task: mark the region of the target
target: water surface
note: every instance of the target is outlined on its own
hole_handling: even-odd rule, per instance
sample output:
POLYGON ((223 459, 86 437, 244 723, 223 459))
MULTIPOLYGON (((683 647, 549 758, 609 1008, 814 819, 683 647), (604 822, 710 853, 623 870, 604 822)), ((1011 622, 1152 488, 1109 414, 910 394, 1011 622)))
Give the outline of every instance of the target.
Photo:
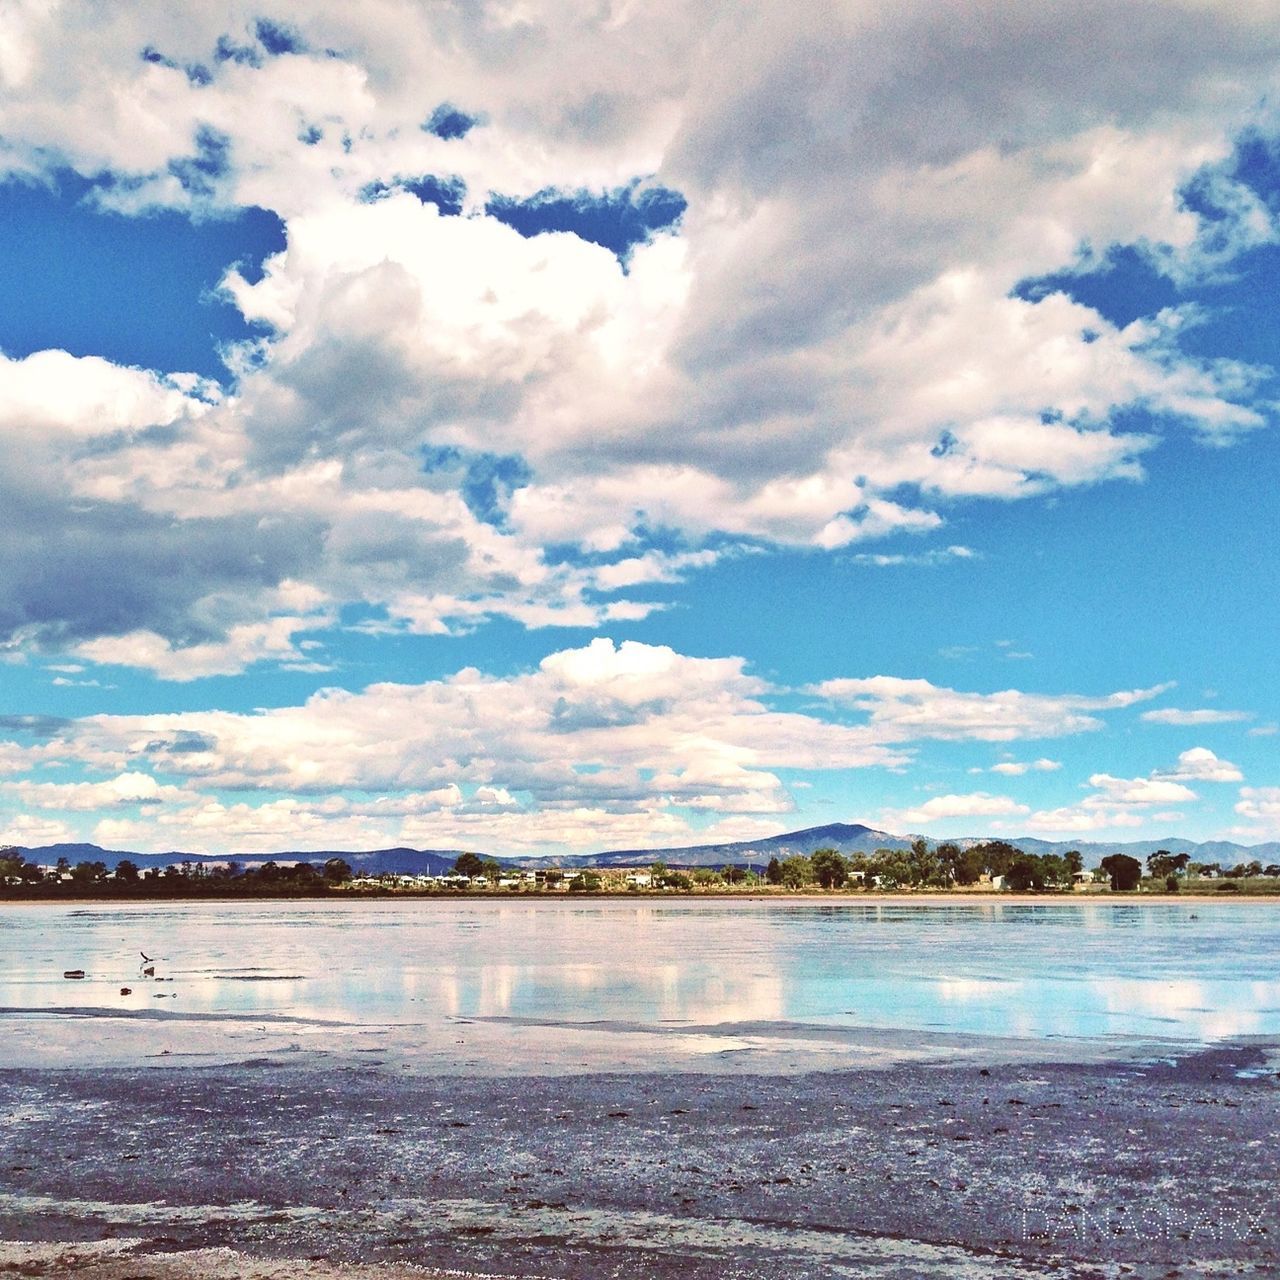
POLYGON ((1245 1036, 1280 1037, 1280 911, 1249 904, 836 903, 567 900, 74 904, 0 909, 0 1065, 294 1052, 368 1054, 434 1069, 561 1069, 669 1065, 669 1059, 739 1058, 774 1066, 780 1052, 799 1064, 915 1045, 937 1052, 938 1037, 1016 1039, 1046 1046, 1062 1041, 1186 1046, 1245 1036), (62 977, 71 968, 87 972, 84 981, 62 977))

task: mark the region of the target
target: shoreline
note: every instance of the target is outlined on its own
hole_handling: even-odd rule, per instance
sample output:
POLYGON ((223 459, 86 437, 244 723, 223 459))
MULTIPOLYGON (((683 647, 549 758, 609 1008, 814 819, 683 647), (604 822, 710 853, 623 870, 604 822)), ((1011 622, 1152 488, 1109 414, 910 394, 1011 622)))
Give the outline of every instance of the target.
POLYGON ((1280 889, 1273 893, 1222 893, 1215 891, 1182 890, 1174 894, 1127 892, 1054 893, 934 890, 871 892, 826 891, 765 893, 754 891, 567 892, 488 892, 444 891, 335 892, 324 894, 218 895, 202 894, 164 896, 119 894, 46 897, 7 897, 0 893, 0 909, 10 906, 36 906, 149 904, 163 906, 185 903, 207 903, 223 906, 234 903, 325 903, 364 904, 387 901, 401 903, 496 902, 504 905, 614 901, 633 905, 678 902, 729 902, 755 905, 771 903, 842 906, 905 905, 980 905, 988 903, 1042 906, 1092 905, 1115 906, 1171 906, 1183 902, 1230 904, 1255 903, 1280 904, 1280 889))

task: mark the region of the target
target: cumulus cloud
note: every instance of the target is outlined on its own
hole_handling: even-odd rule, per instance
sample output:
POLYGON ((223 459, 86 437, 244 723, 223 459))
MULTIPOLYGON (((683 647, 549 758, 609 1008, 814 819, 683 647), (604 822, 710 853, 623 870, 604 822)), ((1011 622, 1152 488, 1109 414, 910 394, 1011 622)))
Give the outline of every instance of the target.
POLYGON ((1160 772, 1157 776, 1176 780, 1218 782, 1234 782, 1242 780, 1243 774, 1237 766, 1220 758, 1211 749, 1196 747, 1180 753, 1177 764, 1171 769, 1160 772))
POLYGON ((296 661, 299 635, 356 602, 415 632, 458 632, 500 615, 532 627, 641 618, 657 604, 620 593, 666 585, 705 567, 715 538, 833 550, 896 533, 930 537, 946 504, 977 496, 1012 499, 1100 481, 1138 479, 1157 432, 1123 426, 1129 408, 1224 441, 1261 424, 1256 370, 1183 355, 1176 309, 1118 327, 1062 294, 1019 296, 1019 280, 1096 263, 1112 243, 1139 243, 1157 268, 1185 279, 1276 236, 1271 215, 1224 166, 1233 131, 1266 93, 1280 42, 1274 23, 1249 5, 1087 4, 1066 10, 865 2, 828 13, 753 3, 727 10, 672 0, 608 11, 541 0, 514 9, 321 2, 297 11, 286 39, 249 2, 157 9, 80 3, 18 7, 0 45, 2 166, 33 181, 68 166, 96 182, 88 198, 129 217, 162 206, 202 215, 256 204, 282 216, 288 245, 257 274, 229 268, 222 290, 267 336, 232 353, 229 393, 168 370, 150 373, 51 351, 0 364, 0 431, 16 464, 0 468, 0 498, 15 515, 0 535, 0 640, 143 666, 166 679, 296 661), (639 182, 688 201, 680 223, 638 237, 623 254, 567 229, 529 234, 494 214, 534 198, 587 205, 639 182), (1222 212, 1209 229, 1177 192, 1197 172, 1222 212), (675 552, 650 545, 655 528, 684 542, 675 552))
POLYGON ((1240 800, 1234 807, 1236 812, 1253 824, 1246 833, 1254 837, 1273 838, 1280 830, 1280 787, 1241 787, 1240 800))
POLYGON ((653 840, 694 834, 702 824, 697 814, 763 817, 787 812, 794 806, 778 770, 900 766, 910 755, 872 731, 773 706, 777 692, 736 658, 691 658, 664 647, 599 639, 583 647, 552 653, 529 673, 496 678, 469 667, 449 677, 416 685, 374 684, 359 692, 325 689, 301 705, 243 713, 200 711, 138 716, 93 716, 55 726, 38 762, 114 775, 103 782, 15 781, 4 785, 18 802, 71 811, 146 806, 154 816, 109 817, 113 838, 149 830, 208 842, 265 841, 284 830, 285 814, 300 815, 297 839, 326 830, 374 839, 478 840, 485 833, 517 848, 562 839, 576 846, 608 838, 653 840), (288 800, 226 802, 212 791, 284 793, 288 800))
POLYGON ((1094 807, 1065 806, 1057 808, 1037 811, 1030 815, 1025 824, 1029 831, 1043 831, 1048 833, 1087 834, 1142 826, 1146 819, 1144 815, 1123 809, 1110 810, 1094 807))
POLYGON ((1034 694, 1012 689, 989 694, 959 691, 918 679, 878 676, 867 678, 839 678, 825 681, 809 690, 833 702, 868 714, 870 723, 884 733, 905 738, 918 737, 996 741, 1060 736, 1100 729, 1103 722, 1091 713, 1127 707, 1158 695, 1170 686, 1162 685, 1143 690, 1121 691, 1100 697, 1034 694))
MULTIPOLYGON (((71 812, 103 811, 104 833, 164 847, 265 848, 284 837, 304 848, 347 839, 354 843, 481 844, 526 850, 548 844, 598 848, 602 843, 691 843, 714 815, 713 831, 773 829, 794 806, 786 771, 900 768, 913 760, 912 742, 933 738, 986 740, 1088 731, 1096 725, 1095 710, 1129 706, 1147 690, 1100 697, 958 693, 911 680, 836 681, 841 698, 813 709, 783 710, 792 695, 750 671, 739 657, 693 658, 665 646, 597 639, 584 646, 551 653, 531 671, 498 677, 470 668, 419 684, 376 683, 360 691, 324 689, 301 704, 243 712, 201 710, 143 715, 100 715, 48 723, 41 741, 0 743, 0 757, 24 777, 2 784, 14 804, 71 812), (88 780, 66 781, 48 775, 55 768, 80 770, 88 780), (848 706, 866 713, 865 723, 846 723, 848 706)), ((949 818, 1019 816, 1030 810, 1010 797, 978 792, 934 797, 897 816, 907 826, 949 818)), ((1172 779, 1121 780, 1097 774, 1090 781, 1109 809, 1174 802, 1192 794, 1172 779)), ((1057 763, 1041 757, 1024 768, 1049 773, 1057 763)), ((1179 767, 1206 769, 1204 757, 1190 754, 1179 767)), ((10 732, 33 728, 18 717, 10 732)))
POLYGON ((981 792, 964 794, 949 794, 936 796, 913 808, 885 811, 882 820, 895 830, 908 830, 949 819, 978 817, 985 818, 1024 815, 1030 813, 1030 808, 1008 797, 981 792))
POLYGON ((1157 804, 1170 804, 1197 799, 1196 793, 1178 782, 1156 777, 1127 779, 1115 777, 1104 773, 1097 773, 1090 776, 1089 785, 1097 789, 1096 794, 1083 802, 1090 807, 1100 807, 1118 805, 1147 806, 1157 804))
POLYGON ((151 775, 129 770, 103 782, 57 783, 25 780, 0 784, 0 794, 8 794, 24 805, 53 810, 87 812, 124 806, 170 804, 189 800, 189 793, 176 786, 159 784, 151 775))

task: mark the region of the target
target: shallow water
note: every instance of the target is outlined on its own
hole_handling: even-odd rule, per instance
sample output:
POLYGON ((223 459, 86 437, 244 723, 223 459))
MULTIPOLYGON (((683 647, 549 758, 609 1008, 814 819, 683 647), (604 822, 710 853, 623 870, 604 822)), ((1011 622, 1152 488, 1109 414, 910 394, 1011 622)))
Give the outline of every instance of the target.
POLYGON ((118 904, 18 907, 0 910, 0 1065, 133 1061, 152 1056, 294 1051, 370 1053, 499 1070, 521 1067, 634 1067, 666 1056, 845 1053, 864 1032, 994 1037, 1197 1044, 1238 1036, 1280 1036, 1280 912, 1264 906, 958 903, 911 904, 613 901, 383 901, 372 902, 118 904), (142 973, 144 953, 155 961, 155 975, 142 973), (62 977, 71 968, 87 971, 82 981, 62 977))

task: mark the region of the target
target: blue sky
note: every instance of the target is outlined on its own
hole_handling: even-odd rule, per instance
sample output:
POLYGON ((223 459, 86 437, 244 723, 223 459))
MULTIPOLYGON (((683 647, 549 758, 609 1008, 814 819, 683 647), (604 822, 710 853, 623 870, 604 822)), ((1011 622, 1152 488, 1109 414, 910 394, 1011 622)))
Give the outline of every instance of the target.
POLYGON ((548 2, 522 8, 395 5, 395 24, 327 4, 144 15, 84 4, 24 13, 0 39, 0 262, 0 489, 0 841, 231 852, 405 844, 531 854, 746 838, 841 819, 903 832, 1090 840, 1280 837, 1276 414, 1280 260, 1280 122, 1272 108, 1278 35, 1247 6, 1109 5, 941 16, 931 4, 862 4, 822 21, 769 8, 662 5, 610 17, 548 2))

